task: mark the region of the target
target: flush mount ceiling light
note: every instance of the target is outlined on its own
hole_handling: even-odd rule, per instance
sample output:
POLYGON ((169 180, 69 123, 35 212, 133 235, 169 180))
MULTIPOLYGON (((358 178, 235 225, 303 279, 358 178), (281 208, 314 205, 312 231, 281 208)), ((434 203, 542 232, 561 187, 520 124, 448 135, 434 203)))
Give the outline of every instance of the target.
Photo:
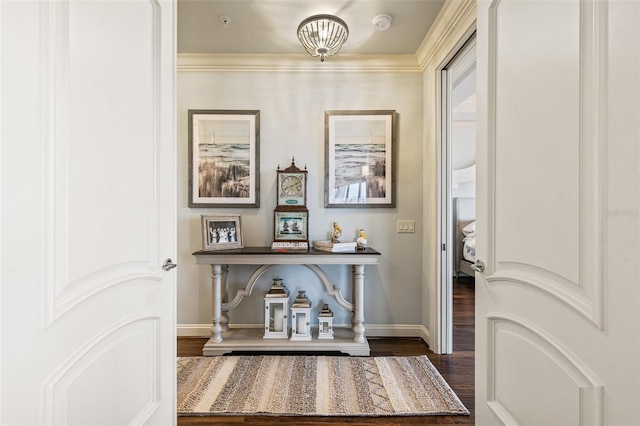
POLYGON ((335 55, 337 53, 348 38, 349 32, 347 25, 342 19, 332 15, 314 15, 301 22, 298 28, 297 32, 299 40, 310 55, 314 57, 320 57, 321 62, 324 62, 325 58, 335 55))

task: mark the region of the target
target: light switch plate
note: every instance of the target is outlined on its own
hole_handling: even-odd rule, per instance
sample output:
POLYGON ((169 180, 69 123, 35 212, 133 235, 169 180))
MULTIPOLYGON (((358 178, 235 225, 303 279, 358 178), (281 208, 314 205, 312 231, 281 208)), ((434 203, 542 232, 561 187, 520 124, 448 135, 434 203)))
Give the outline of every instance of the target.
POLYGON ((414 233, 415 231, 415 220, 398 220, 397 223, 397 232, 400 233, 414 233))

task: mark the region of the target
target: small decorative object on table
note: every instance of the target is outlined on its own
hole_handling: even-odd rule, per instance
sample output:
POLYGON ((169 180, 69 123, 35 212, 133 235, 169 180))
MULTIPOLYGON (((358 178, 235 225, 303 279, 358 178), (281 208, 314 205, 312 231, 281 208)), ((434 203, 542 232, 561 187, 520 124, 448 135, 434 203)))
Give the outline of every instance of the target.
POLYGON ((319 330, 318 339, 334 339, 333 322, 333 313, 327 304, 324 305, 318 316, 319 322, 319 330))
POLYGON ((304 171, 295 166, 295 158, 292 159, 291 165, 282 171, 278 165, 277 174, 277 206, 294 207, 306 207, 307 195, 307 174, 306 165, 304 171))
POLYGON ((317 241, 314 241, 313 245, 314 249, 323 251, 334 252, 342 252, 355 251, 357 246, 356 242, 334 242, 327 240, 321 240, 317 241))
POLYGON ((331 234, 331 242, 335 243, 339 243, 340 242, 339 238, 340 238, 342 234, 342 230, 338 223, 337 222, 333 222, 333 228, 331 234))
POLYGON ((288 318, 289 290, 284 286, 282 278, 274 278, 271 288, 264 298, 265 302, 265 339, 272 338, 288 338, 288 318))
POLYGON ((292 331, 290 340, 311 340, 310 312, 312 303, 310 301, 306 296, 305 291, 300 290, 291 308, 292 318, 292 331))
POLYGON ((244 248, 240 223, 240 216, 222 215, 201 215, 203 250, 209 251, 244 248))
POLYGON ((309 214, 307 210, 293 211, 280 211, 276 210, 274 213, 274 240, 271 247, 273 249, 278 249, 282 248, 289 249, 308 249, 308 226, 309 214))
POLYGON ((359 229, 359 233, 357 239, 356 238, 357 246, 358 250, 364 250, 367 243, 367 237, 363 230, 364 229, 359 229))
POLYGON ((308 250, 309 246, 308 242, 309 212, 306 206, 307 196, 307 170, 302 170, 297 167, 293 158, 291 165, 282 171, 278 165, 277 174, 277 203, 274 213, 274 240, 271 247, 274 250, 285 249, 308 250))

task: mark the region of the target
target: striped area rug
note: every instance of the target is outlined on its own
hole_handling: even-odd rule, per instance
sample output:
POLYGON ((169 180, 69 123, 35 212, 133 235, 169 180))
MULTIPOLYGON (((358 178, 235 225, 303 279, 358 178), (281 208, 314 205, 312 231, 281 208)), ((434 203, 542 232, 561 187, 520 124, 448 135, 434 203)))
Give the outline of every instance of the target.
POLYGON ((270 414, 275 415, 350 416, 469 415, 468 411, 426 356, 404 357, 281 356, 216 356, 212 357, 178 357, 178 412, 179 416, 270 414))

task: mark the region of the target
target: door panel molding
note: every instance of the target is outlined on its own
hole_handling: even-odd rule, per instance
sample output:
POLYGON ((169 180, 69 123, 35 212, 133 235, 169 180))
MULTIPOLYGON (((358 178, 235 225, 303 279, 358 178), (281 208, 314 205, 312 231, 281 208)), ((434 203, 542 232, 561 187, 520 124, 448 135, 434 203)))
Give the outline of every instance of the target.
POLYGON ((111 287, 131 281, 136 280, 147 280, 160 282, 163 278, 161 269, 157 265, 153 265, 151 261, 141 261, 116 264, 81 278, 65 285, 61 293, 56 296, 54 308, 55 315, 52 322, 56 320, 82 302, 111 287))
MULTIPOLYGON (((69 399, 68 394, 73 386, 82 381, 84 373, 91 374, 90 368, 105 369, 100 364, 104 359, 106 353, 117 351, 119 346, 148 342, 145 353, 137 352, 140 357, 138 364, 149 366, 141 375, 138 369, 136 374, 141 376, 140 383, 145 383, 150 387, 145 393, 149 398, 140 411, 130 419, 130 424, 144 424, 152 415, 160 405, 160 394, 159 384, 157 380, 158 374, 156 370, 160 368, 161 347, 160 342, 160 317, 153 314, 133 316, 117 323, 99 332, 83 347, 79 349, 56 370, 43 385, 44 424, 69 424, 69 399)), ((135 360, 123 359, 129 365, 108 365, 112 370, 121 372, 131 370, 135 360)), ((92 383, 91 388, 96 390, 96 384, 92 383)), ((99 393, 104 389, 98 385, 99 393)), ((95 415, 89 413, 91 417, 95 419, 95 415)))
MULTIPOLYGON (((149 251, 143 258, 133 262, 109 262, 101 269, 75 279, 70 280, 69 267, 70 197, 69 160, 71 141, 70 117, 71 106, 69 95, 71 91, 70 80, 70 1, 42 2, 39 6, 42 33, 40 39, 40 60, 43 65, 40 71, 42 108, 45 182, 44 201, 44 217, 45 267, 43 296, 44 300, 43 329, 48 328, 62 316, 84 301, 113 286, 136 279, 162 280, 160 242, 156 236, 161 235, 159 216, 161 195, 161 170, 154 168, 149 190, 153 198, 154 211, 149 220, 150 234, 149 251)), ((151 74, 150 78, 153 98, 152 127, 149 131, 150 139, 150 153, 156 165, 160 161, 161 113, 161 5, 157 0, 149 0, 151 19, 151 74)), ((140 13, 140 19, 149 19, 147 13, 140 13)))
MULTIPOLYGON (((493 313, 487 316, 487 347, 488 351, 487 374, 487 403, 495 415, 505 424, 525 424, 533 419, 518 418, 519 410, 515 407, 509 407, 508 394, 516 389, 508 389, 504 379, 505 375, 525 375, 530 372, 534 376, 542 374, 544 369, 539 366, 532 370, 509 368, 510 362, 505 358, 510 357, 513 362, 519 350, 547 361, 548 366, 563 374, 562 380, 555 380, 556 385, 565 387, 555 389, 555 393, 562 393, 576 402, 574 407, 559 406, 559 411, 576 413, 579 415, 570 423, 594 425, 602 424, 603 406, 603 386, 600 380, 587 368, 585 363, 544 332, 532 324, 514 316, 506 314, 493 313), (496 385, 502 376, 501 386, 496 385)), ((518 376, 512 380, 515 386, 527 387, 518 376)), ((530 394, 543 395, 548 389, 531 389, 530 394)), ((568 398, 558 398, 558 403, 562 404, 568 398)), ((541 405, 535 405, 536 411, 541 405)), ((549 410, 554 408, 544 405, 549 410)), ((519 393, 525 392, 520 388, 519 393)))
POLYGON ((46 178, 44 196, 45 215, 44 238, 45 251, 44 304, 43 329, 50 327, 60 314, 56 312, 56 294, 67 276, 66 263, 61 261, 61 257, 67 257, 68 249, 66 238, 68 234, 68 178, 66 173, 68 169, 69 113, 69 1, 40 3, 40 24, 42 33, 40 49, 41 67, 40 77, 42 86, 43 132, 45 152, 45 172, 46 178))
POLYGON ((532 265, 514 262, 498 262, 498 266, 495 273, 486 277, 487 282, 494 284, 498 282, 503 281, 526 286, 539 290, 552 295, 557 299, 569 306, 578 313, 586 317, 586 319, 591 320, 592 308, 592 300, 582 287, 578 284, 549 270, 532 265))
POLYGON ((496 175, 498 166, 496 153, 497 139, 497 112, 498 94, 497 90, 498 58, 498 31, 499 25, 498 10, 502 0, 494 0, 489 7, 488 113, 487 133, 488 143, 488 218, 487 246, 491 248, 487 255, 487 265, 486 276, 489 283, 501 281, 530 286, 550 295, 577 312, 599 329, 603 329, 603 254, 606 249, 606 230, 603 225, 606 195, 604 178, 607 174, 606 163, 607 96, 606 89, 606 62, 607 2, 579 2, 579 47, 580 56, 579 75, 580 79, 579 92, 579 150, 578 154, 579 183, 575 190, 579 194, 578 217, 578 281, 571 279, 537 265, 498 260, 495 252, 496 214, 496 175))

